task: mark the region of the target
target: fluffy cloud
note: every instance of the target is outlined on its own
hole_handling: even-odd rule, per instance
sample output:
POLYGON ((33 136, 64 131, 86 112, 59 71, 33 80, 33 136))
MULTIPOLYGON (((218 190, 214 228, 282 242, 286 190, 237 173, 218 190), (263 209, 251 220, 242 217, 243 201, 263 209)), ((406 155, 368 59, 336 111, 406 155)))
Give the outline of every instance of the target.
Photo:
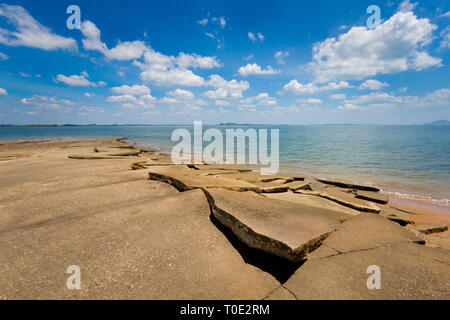
POLYGON ((129 109, 149 109, 154 107, 154 103, 156 99, 151 94, 151 89, 144 85, 131 85, 133 86, 125 85, 121 85, 123 86, 110 88, 114 92, 120 95, 111 96, 107 97, 106 101, 113 103, 122 103, 122 107, 129 109))
POLYGON ((262 42, 263 40, 264 42, 265 36, 261 34, 263 33, 258 32, 256 35, 252 32, 248 32, 248 37, 252 42, 256 42, 258 40, 262 42))
POLYGON ((216 67, 220 67, 223 65, 214 57, 205 57, 195 54, 186 54, 182 52, 181 51, 175 61, 175 62, 179 67, 186 68, 191 68, 189 67, 197 68, 210 69, 216 67))
POLYGON ((84 37, 82 41, 84 49, 89 50, 93 50, 98 51, 105 55, 108 59, 115 60, 131 60, 136 59, 141 57, 144 53, 148 49, 146 45, 143 41, 137 41, 119 42, 116 46, 111 49, 108 49, 107 45, 101 41, 101 33, 94 23, 90 21, 84 21, 81 26, 81 31, 84 37))
POLYGON ((191 91, 180 89, 179 88, 175 90, 167 93, 167 95, 168 95, 176 99, 183 100, 189 100, 194 99, 195 96, 194 95, 191 91))
MULTIPOLYGON (((385 108, 403 107, 408 108, 428 107, 443 106, 450 106, 450 88, 443 88, 427 94, 423 97, 407 95, 403 95, 397 96, 383 92, 374 92, 368 95, 354 96, 352 99, 344 101, 346 105, 362 105, 366 108, 370 107, 385 108)), ((349 107, 344 109, 350 109, 349 107)))
POLYGON ((385 82, 381 82, 377 80, 372 79, 368 79, 370 80, 367 80, 359 86, 359 90, 379 90, 383 88, 384 87, 389 86, 389 84, 385 82))
POLYGON ((346 103, 346 104, 339 106, 336 108, 340 111, 352 111, 361 110, 361 107, 353 104, 346 103))
POLYGON ((205 26, 207 25, 209 20, 206 18, 200 20, 196 22, 199 24, 205 26))
POLYGON ((212 17, 211 19, 205 18, 198 21, 196 22, 199 24, 203 26, 206 26, 209 22, 213 23, 217 23, 221 28, 224 28, 225 27, 227 23, 225 18, 223 17, 212 17))
POLYGON ((203 95, 211 99, 218 100, 235 99, 242 98, 242 92, 246 90, 250 87, 249 83, 246 81, 239 81, 235 80, 227 81, 218 75, 212 75, 209 80, 207 84, 217 89, 215 90, 210 90, 204 93, 203 95))
POLYGON ((92 82, 87 79, 90 76, 84 71, 79 75, 75 75, 67 76, 60 74, 58 74, 55 80, 56 83, 62 82, 70 86, 79 86, 83 87, 92 86, 94 87, 99 86, 103 86, 107 84, 103 81, 100 81, 96 83, 92 82))
POLYGON ((377 101, 393 100, 395 98, 392 95, 384 92, 374 92, 367 95, 362 95, 354 97, 350 100, 346 100, 346 102, 351 103, 358 104, 362 104, 377 101))
POLYGON ((445 105, 450 106, 450 89, 448 88, 443 88, 445 89, 440 89, 428 94, 424 97, 423 101, 425 104, 438 105, 445 105))
POLYGON ((399 6, 397 11, 402 12, 413 11, 418 4, 419 3, 412 3, 408 0, 404 0, 399 6))
POLYGON ((445 48, 450 49, 450 26, 447 26, 446 28, 441 31, 440 35, 442 39, 440 42, 440 46, 441 48, 445 48))
POLYGON ((144 85, 134 85, 130 86, 126 85, 123 85, 119 87, 113 87, 111 90, 116 93, 126 95, 146 95, 151 93, 150 88, 144 85))
POLYGON ((312 94, 325 91, 333 90, 337 90, 346 88, 350 88, 352 87, 349 83, 345 81, 335 82, 331 82, 327 84, 322 86, 318 86, 318 85, 314 83, 310 83, 304 84, 300 83, 295 79, 284 86, 284 91, 289 93, 298 94, 312 94))
POLYGON ((271 75, 280 73, 282 72, 278 70, 274 70, 271 66, 269 66, 265 69, 255 63, 251 64, 248 64, 245 66, 240 67, 238 71, 240 75, 244 76, 255 75, 271 75))
POLYGON ((253 107, 256 105, 261 106, 273 106, 277 105, 277 100, 269 95, 268 93, 261 93, 256 96, 247 98, 240 101, 243 105, 253 107))
MULTIPOLYGON (((82 40, 83 46, 86 50, 95 50, 104 54, 108 59, 115 60, 134 60, 133 64, 142 70, 140 76, 143 81, 154 83, 159 86, 201 86, 205 84, 205 80, 188 68, 197 68, 210 69, 216 67, 220 67, 221 63, 214 57, 206 57, 195 54, 187 54, 182 52, 177 56, 168 56, 154 50, 142 41, 119 42, 114 48, 108 49, 107 45, 101 41, 101 33, 94 23, 87 21, 83 21, 81 31, 84 37, 82 40), (142 56, 145 62, 138 61, 142 56)), ((219 20, 220 25, 226 20, 219 20)))
POLYGON ((441 18, 445 17, 450 18, 450 11, 447 11, 447 12, 440 15, 439 17, 441 18))
POLYGON ((181 86, 192 87, 205 85, 205 80, 187 68, 191 67, 209 69, 215 67, 221 66, 220 62, 214 57, 205 57, 195 54, 189 55, 191 54, 180 53, 177 57, 171 56, 167 56, 151 49, 144 54, 144 64, 135 60, 134 65, 142 69, 141 79, 146 82, 151 82, 161 86, 181 86))
POLYGON ((21 103, 25 105, 30 106, 37 108, 42 108, 54 110, 63 110, 67 108, 68 106, 72 106, 76 104, 75 103, 69 100, 65 99, 59 99, 55 97, 51 97, 38 95, 34 95, 33 97, 29 98, 22 98, 21 103))
POLYGON ((137 98, 132 95, 126 94, 123 95, 113 96, 108 97, 107 100, 109 102, 117 103, 128 102, 132 102, 137 103, 137 98))
POLYGON ((331 96, 330 94, 330 99, 341 100, 345 99, 346 98, 346 94, 332 94, 331 96))
POLYGON ((0 53, 0 60, 5 60, 9 59, 9 56, 1 52, 0 53))
POLYGON ((3 88, 0 88, 0 96, 3 95, 8 95, 7 91, 3 88))
POLYGON ((315 98, 310 98, 306 99, 299 99, 296 101, 300 103, 315 104, 319 104, 323 103, 323 101, 319 99, 315 98))
POLYGON ((354 27, 337 38, 329 38, 322 42, 315 44, 313 48, 313 60, 310 67, 318 82, 324 82, 339 79, 360 79, 378 74, 386 74, 399 72, 411 69, 418 70, 429 67, 441 65, 441 59, 431 57, 424 51, 419 51, 432 41, 432 33, 437 27, 430 23, 428 19, 419 19, 410 11, 400 11, 373 30, 369 30, 365 27, 354 27))
POLYGON ((0 4, 0 16, 5 17, 8 22, 14 29, 12 30, 0 29, 0 43, 10 46, 23 46, 37 48, 49 51, 58 49, 73 50, 77 49, 77 42, 73 39, 60 36, 54 33, 48 28, 43 26, 37 21, 22 7, 3 4, 0 4))
POLYGON ((167 92, 166 96, 160 100, 161 103, 169 105, 169 109, 172 113, 179 114, 186 114, 197 111, 201 110, 201 106, 205 106, 207 103, 201 99, 197 99, 194 94, 190 91, 178 88, 173 91, 167 92))
POLYGON ((275 55, 274 55, 276 59, 278 64, 285 64, 285 63, 284 59, 288 57, 289 57, 290 54, 289 51, 280 51, 276 52, 275 55))

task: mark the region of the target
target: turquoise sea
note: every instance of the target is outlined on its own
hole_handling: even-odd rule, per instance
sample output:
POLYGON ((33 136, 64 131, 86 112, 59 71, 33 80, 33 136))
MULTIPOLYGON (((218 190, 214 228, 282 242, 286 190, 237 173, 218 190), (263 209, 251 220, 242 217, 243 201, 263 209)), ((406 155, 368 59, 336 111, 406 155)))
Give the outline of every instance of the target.
MULTIPOLYGON (((223 131, 228 128, 259 129, 263 128, 280 130, 280 157, 281 171, 304 173, 316 177, 339 177, 359 183, 376 185, 388 192, 394 192, 402 196, 433 201, 437 204, 449 206, 450 192, 450 126, 418 126, 342 125, 268 126, 258 125, 206 126, 202 130, 215 127, 223 131)), ((78 138, 107 137, 125 137, 139 145, 156 147, 167 153, 175 144, 170 139, 173 130, 184 126, 74 126, 40 127, 2 126, 0 130, 0 140, 27 139, 37 139, 55 137, 71 139, 78 138)))

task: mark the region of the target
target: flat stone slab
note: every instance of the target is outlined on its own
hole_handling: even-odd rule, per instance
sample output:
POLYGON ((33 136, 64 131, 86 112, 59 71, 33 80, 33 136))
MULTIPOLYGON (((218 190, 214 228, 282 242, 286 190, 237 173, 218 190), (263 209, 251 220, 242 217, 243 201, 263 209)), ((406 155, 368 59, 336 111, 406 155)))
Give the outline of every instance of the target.
POLYGON ((335 300, 366 299, 387 299, 391 300, 410 299, 428 300, 433 299, 450 299, 450 265, 446 261, 450 255, 448 250, 436 248, 431 248, 411 243, 401 243, 396 245, 375 248, 370 250, 358 251, 335 255, 325 258, 309 260, 299 268, 283 286, 293 293, 297 299, 331 299, 335 300), (368 266, 379 266, 381 275, 381 289, 370 290, 367 286, 368 279, 374 272, 367 273, 368 266))
POLYGON ((280 193, 287 192, 289 189, 290 188, 286 185, 278 182, 279 180, 271 182, 267 183, 258 183, 254 184, 257 185, 260 189, 260 193, 280 193))
POLYGON ((450 251, 444 249, 432 248, 420 245, 423 241, 410 232, 396 224, 380 216, 369 213, 362 213, 356 217, 344 222, 338 230, 330 235, 323 243, 321 247, 310 254, 306 263, 302 265, 284 285, 298 299, 450 299, 450 251), (367 285, 367 280, 371 274, 367 274, 367 268, 373 265, 380 267, 381 275, 381 290, 368 290, 367 285))
POLYGON ((296 181, 304 181, 305 177, 304 176, 294 175, 282 175, 284 176, 278 175, 274 175, 270 176, 264 176, 259 180, 262 182, 270 182, 278 180, 280 180, 286 183, 296 181))
POLYGON ((276 199, 290 202, 295 203, 300 205, 304 205, 312 207, 316 207, 321 209, 333 211, 340 214, 346 214, 352 216, 359 215, 361 212, 357 210, 347 207, 321 197, 290 192, 281 193, 267 194, 265 196, 272 199, 276 199))
POLYGON ((288 191, 288 186, 276 181, 269 183, 261 183, 259 180, 259 174, 255 173, 244 173, 228 172, 228 170, 221 170, 226 174, 206 175, 204 174, 212 171, 204 170, 196 170, 190 169, 183 165, 179 165, 175 167, 153 167, 149 173, 150 179, 165 182, 171 184, 180 191, 190 190, 200 188, 221 188, 240 192, 247 191, 252 191, 258 193, 276 193, 288 191))
POLYGON ((416 236, 411 232, 391 221, 383 217, 369 213, 363 213, 351 219, 344 222, 341 226, 338 231, 332 234, 323 242, 323 246, 330 248, 340 253, 348 253, 354 251, 368 250, 374 248, 406 242, 410 243, 425 243, 422 239, 416 236))
POLYGON ((315 196, 320 196, 321 192, 317 191, 307 190, 298 189, 300 190, 296 190, 295 193, 300 194, 315 196))
POLYGON ((369 191, 361 190, 357 190, 356 193, 356 197, 362 199, 382 204, 384 204, 388 203, 389 199, 388 195, 378 192, 369 191))
POLYGON ((130 156, 137 156, 141 153, 140 149, 139 151, 129 152, 125 152, 109 154, 109 156, 127 157, 130 156))
POLYGON ((420 232, 424 234, 428 234, 444 232, 448 230, 448 226, 439 224, 429 223, 419 223, 413 227, 413 229, 420 232))
POLYGON ((371 191, 377 192, 381 191, 378 188, 370 186, 355 184, 351 182, 344 180, 332 178, 328 179, 316 179, 320 182, 333 185, 340 187, 353 189, 371 191))
POLYGON ((309 186, 312 191, 319 192, 319 195, 322 191, 323 193, 328 186, 327 185, 316 181, 312 181, 309 186))
POLYGON ((290 190, 295 191, 300 190, 304 190, 310 187, 308 182, 300 181, 295 181, 293 182, 287 183, 287 187, 288 186, 290 190))
POLYGON ((171 184, 180 191, 191 190, 201 188, 222 188, 237 191, 251 191, 258 192, 260 191, 259 187, 244 181, 234 179, 230 179, 224 176, 203 176, 201 171, 193 170, 189 169, 185 166, 176 166, 174 167, 153 167, 149 173, 149 177, 151 180, 155 180, 171 184))
POLYGON ((266 198, 252 192, 234 192, 229 190, 208 188, 205 191, 214 215, 221 223, 230 229, 239 239, 250 247, 259 249, 268 253, 293 261, 299 261, 305 258, 308 253, 318 247, 329 234, 338 228, 340 224, 351 216, 330 210, 273 199, 266 198))
POLYGON ((255 171, 261 167, 256 165, 238 164, 195 164, 191 166, 194 167, 192 168, 199 170, 233 170, 238 171, 243 173, 246 172, 250 172, 255 171))
POLYGON ((401 225, 401 226, 405 226, 409 224, 414 224, 414 220, 413 222, 409 217, 409 214, 388 207, 384 207, 380 212, 379 214, 384 217, 401 225))
POLYGON ((327 188, 325 191, 320 194, 320 196, 338 203, 352 208, 361 211, 369 212, 378 213, 380 212, 380 208, 371 202, 355 198, 353 194, 349 193, 343 192, 339 190, 331 188, 327 188))
POLYGON ((122 157, 114 156, 102 156, 84 155, 70 155, 67 157, 71 159, 84 160, 100 160, 117 159, 123 159, 122 157))

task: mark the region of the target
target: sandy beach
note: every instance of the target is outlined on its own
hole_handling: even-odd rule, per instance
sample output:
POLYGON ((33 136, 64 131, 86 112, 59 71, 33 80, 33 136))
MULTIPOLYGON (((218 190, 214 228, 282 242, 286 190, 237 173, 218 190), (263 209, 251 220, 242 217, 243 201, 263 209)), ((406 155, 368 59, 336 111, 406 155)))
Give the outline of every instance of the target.
POLYGON ((425 206, 419 202, 383 194, 375 188, 332 179, 317 181, 300 173, 261 177, 254 167, 243 165, 174 165, 169 156, 159 154, 154 150, 137 146, 119 138, 115 139, 70 140, 55 139, 0 142, 0 299, 315 299, 450 299, 450 214, 447 207, 425 206), (68 290, 66 268, 74 265, 81 269, 81 290, 68 290), (381 269, 382 287, 379 291, 367 288, 368 267, 375 265, 381 269))

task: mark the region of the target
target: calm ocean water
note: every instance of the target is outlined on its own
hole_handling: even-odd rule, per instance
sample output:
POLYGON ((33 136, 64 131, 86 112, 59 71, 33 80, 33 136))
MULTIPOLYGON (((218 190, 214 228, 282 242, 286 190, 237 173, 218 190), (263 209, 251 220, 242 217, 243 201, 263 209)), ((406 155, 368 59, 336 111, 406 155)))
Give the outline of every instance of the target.
MULTIPOLYGON (((250 126, 254 128, 280 129, 280 155, 281 171, 305 173, 317 177, 338 177, 361 183, 376 185, 389 192, 397 192, 406 196, 428 199, 443 205, 449 205, 450 193, 450 126, 318 126, 250 126)), ((52 137, 77 138, 106 137, 121 137, 125 136, 138 145, 158 147, 163 151, 169 151, 174 144, 170 140, 172 131, 181 126, 80 126, 74 127, 0 127, 0 140, 25 139, 36 139, 52 137)), ((249 128, 249 126, 216 126, 223 131, 228 128, 249 128)), ((205 130, 212 126, 203 126, 205 130)))

